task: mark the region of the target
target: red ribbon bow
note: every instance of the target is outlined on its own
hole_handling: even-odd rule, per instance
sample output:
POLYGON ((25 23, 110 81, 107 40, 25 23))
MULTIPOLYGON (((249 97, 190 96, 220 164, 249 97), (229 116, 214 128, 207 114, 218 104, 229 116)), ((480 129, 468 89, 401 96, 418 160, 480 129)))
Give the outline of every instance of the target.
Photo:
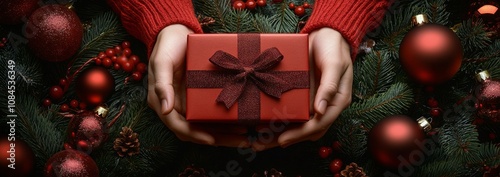
POLYGON ((216 101, 224 103, 228 109, 236 102, 245 89, 247 84, 253 83, 255 85, 263 92, 275 98, 280 98, 282 93, 283 93, 294 88, 292 84, 287 81, 275 76, 273 72, 269 72, 283 60, 283 56, 277 48, 273 47, 268 49, 263 52, 249 65, 245 65, 236 57, 223 51, 218 51, 208 60, 213 64, 220 67, 224 70, 231 71, 234 75, 231 81, 224 86, 216 101))

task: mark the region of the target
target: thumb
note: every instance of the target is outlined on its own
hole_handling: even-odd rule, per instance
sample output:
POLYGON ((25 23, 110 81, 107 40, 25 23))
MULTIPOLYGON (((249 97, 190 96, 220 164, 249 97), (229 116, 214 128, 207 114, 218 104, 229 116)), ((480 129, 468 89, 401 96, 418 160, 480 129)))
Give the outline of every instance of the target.
POLYGON ((155 79, 154 82, 154 90, 158 99, 160 103, 160 108, 161 114, 165 115, 170 113, 174 107, 174 99, 173 76, 173 67, 172 63, 165 59, 158 58, 152 59, 153 59, 150 65, 152 73, 155 79))
POLYGON ((328 105, 333 99, 338 90, 339 85, 339 81, 342 73, 340 68, 335 67, 335 65, 325 64, 324 64, 321 69, 322 70, 320 84, 316 93, 316 95, 314 101, 314 109, 316 113, 320 114, 324 114, 328 105))

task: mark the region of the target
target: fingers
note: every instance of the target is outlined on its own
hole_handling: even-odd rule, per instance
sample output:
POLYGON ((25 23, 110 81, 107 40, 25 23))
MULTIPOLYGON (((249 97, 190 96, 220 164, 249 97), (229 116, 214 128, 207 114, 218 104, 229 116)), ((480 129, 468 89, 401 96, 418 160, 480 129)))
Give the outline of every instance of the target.
POLYGON ((314 106, 315 112, 321 114, 325 114, 326 109, 328 105, 332 100, 338 90, 340 78, 345 71, 340 68, 331 62, 325 62, 322 67, 323 67, 322 71, 320 84, 316 93, 316 95, 314 101, 314 106))

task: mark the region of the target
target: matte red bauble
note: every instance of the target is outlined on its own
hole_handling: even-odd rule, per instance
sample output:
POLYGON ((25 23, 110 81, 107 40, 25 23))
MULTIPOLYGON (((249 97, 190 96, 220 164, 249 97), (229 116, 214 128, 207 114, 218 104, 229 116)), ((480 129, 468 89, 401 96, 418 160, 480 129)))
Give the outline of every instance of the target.
POLYGON ((500 122, 500 81, 490 78, 490 75, 488 71, 482 71, 475 76, 480 83, 475 90, 475 95, 478 100, 477 113, 481 118, 488 119, 494 122, 500 122))
MULTIPOLYGON (((425 21, 420 21, 419 25, 410 30, 403 39, 400 46, 399 54, 400 60, 402 65, 409 75, 421 84, 426 84, 433 85, 442 83, 452 78, 458 71, 461 65, 463 54, 463 49, 460 40, 452 30, 444 26, 436 24, 425 24, 425 21)), ((415 16, 414 19, 419 17, 415 16)))
POLYGON ((417 122, 406 116, 402 115, 393 115, 385 118, 377 123, 371 130, 369 134, 369 148, 374 158, 382 165, 386 167, 395 169, 406 163, 411 163, 416 160, 424 160, 419 156, 415 156, 414 151, 419 151, 418 146, 416 142, 422 142, 425 136, 421 126, 417 122))
POLYGON ((106 126, 106 122, 104 118, 107 113, 107 109, 102 107, 98 107, 95 111, 86 111, 78 114, 72 118, 68 125, 67 134, 68 139, 67 143, 73 148, 89 154, 95 149, 99 147, 104 143, 108 136, 108 131, 106 126))
POLYGON ((76 82, 76 92, 79 98, 88 105, 93 106, 98 106, 104 102, 111 94, 114 90, 115 82, 114 84, 114 79, 110 72, 104 67, 97 66, 87 69, 80 74, 76 82))
POLYGON ((49 158, 45 165, 44 172, 44 177, 99 177, 99 171, 97 166, 93 159, 85 153, 74 150, 68 149, 59 152, 55 154, 49 158))
POLYGON ((1 158, 0 165, 0 176, 11 177, 24 177, 32 175, 34 163, 34 154, 30 147, 23 141, 18 138, 14 138, 10 137, 10 140, 14 140, 9 142, 9 137, 4 136, 0 136, 0 160, 1 158), (16 169, 12 169, 12 167, 16 169))
POLYGON ((11 25, 18 24, 22 22, 23 17, 27 19, 33 11, 35 11, 38 6, 38 1, 40 0, 0 0, 0 24, 4 24, 11 25))
POLYGON ((83 27, 78 17, 75 12, 62 5, 46 5, 36 10, 30 17, 26 25, 25 36, 28 40, 28 45, 30 49, 35 55, 36 57, 46 61, 53 62, 65 61, 75 54, 80 47, 83 34, 83 27))

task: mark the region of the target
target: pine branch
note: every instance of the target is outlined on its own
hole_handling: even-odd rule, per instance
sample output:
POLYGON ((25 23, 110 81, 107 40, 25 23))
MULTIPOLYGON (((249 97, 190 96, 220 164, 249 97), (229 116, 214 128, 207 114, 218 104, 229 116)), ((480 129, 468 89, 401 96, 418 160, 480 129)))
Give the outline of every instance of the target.
POLYGON ((253 15, 247 10, 240 10, 230 9, 227 14, 223 14, 227 20, 225 24, 225 28, 224 30, 220 32, 231 33, 242 33, 255 31, 253 24, 254 18, 253 20, 253 15))
POLYGON ((362 120, 364 126, 369 129, 380 120, 385 117, 391 115, 400 114, 406 111, 410 106, 413 102, 412 96, 413 97, 411 89, 406 84, 402 83, 396 83, 388 88, 386 92, 379 94, 374 95, 373 97, 365 99, 359 102, 354 103, 341 114, 345 116, 362 120))
POLYGON ((458 28, 456 32, 461 41, 462 46, 464 50, 465 57, 469 57, 470 55, 482 50, 483 49, 490 43, 490 39, 487 37, 487 33, 486 32, 483 28, 482 21, 480 20, 474 21, 471 19, 464 21, 458 28))
POLYGON ((227 14, 231 7, 230 6, 230 1, 228 0, 195 0, 197 1, 193 1, 193 2, 196 12, 198 12, 205 16, 211 17, 215 19, 215 23, 210 26, 211 31, 209 32, 222 32, 225 28, 226 30, 226 18, 224 14, 227 14))
POLYGON ((461 163, 468 162, 475 162, 480 160, 478 155, 480 150, 479 148, 480 146, 478 138, 477 140, 478 134, 474 125, 471 124, 470 117, 470 113, 459 113, 456 118, 451 122, 446 122, 441 129, 439 136, 439 142, 448 156, 458 159, 461 163))
POLYGON ((273 27, 274 31, 272 32, 281 33, 293 33, 295 30, 299 20, 292 10, 289 9, 288 4, 284 3, 282 3, 276 5, 276 14, 272 16, 271 17, 270 22, 273 27))
MULTIPOLYGON (((8 78, 8 71, 12 68, 15 73, 15 77, 16 89, 14 89, 18 92, 23 92, 37 94, 42 90, 38 89, 43 86, 45 82, 42 77, 43 76, 40 61, 35 59, 30 53, 24 45, 14 48, 9 44, 0 50, 0 67, 5 69, 6 72, 1 72, 0 77, 3 83, 7 84, 8 78), (9 60, 12 60, 13 64, 9 64, 9 60)), ((2 90, 2 94, 7 94, 7 87, 2 87, 0 90, 2 90)), ((0 104, 7 103, 8 102, 3 102, 0 104)))
POLYGON ((336 120, 334 125, 334 129, 337 133, 337 137, 339 141, 342 146, 341 151, 348 156, 350 160, 354 161, 358 161, 365 153, 367 149, 367 140, 366 131, 362 129, 361 121, 355 119, 351 119, 347 117, 342 116, 337 120, 336 120))
POLYGON ((489 71, 493 79, 494 78, 500 78, 500 40, 496 40, 486 49, 480 58, 472 59, 481 62, 481 64, 479 64, 478 69, 487 70, 489 71))
POLYGON ((394 8, 398 10, 386 14, 385 18, 379 28, 380 33, 370 34, 369 33, 369 37, 374 38, 378 38, 376 47, 375 45, 375 50, 386 50, 390 58, 395 60, 399 58, 399 47, 401 42, 406 34, 411 28, 411 18, 414 14, 410 10, 394 8))
POLYGON ((257 14, 254 14, 254 27, 258 33, 270 33, 274 31, 274 30, 271 23, 270 22, 271 19, 268 17, 259 13, 255 13, 257 14))
POLYGON ((429 20, 433 23, 444 25, 448 25, 450 13, 446 11, 446 4, 448 0, 427 0, 426 3, 426 14, 428 14, 429 18, 429 20))
POLYGON ((385 52, 376 51, 367 55, 363 61, 356 63, 355 69, 356 73, 354 75, 354 91, 355 95, 361 99, 370 97, 375 94, 384 92, 390 87, 394 80, 395 75, 393 63, 388 58, 388 54, 385 52))

